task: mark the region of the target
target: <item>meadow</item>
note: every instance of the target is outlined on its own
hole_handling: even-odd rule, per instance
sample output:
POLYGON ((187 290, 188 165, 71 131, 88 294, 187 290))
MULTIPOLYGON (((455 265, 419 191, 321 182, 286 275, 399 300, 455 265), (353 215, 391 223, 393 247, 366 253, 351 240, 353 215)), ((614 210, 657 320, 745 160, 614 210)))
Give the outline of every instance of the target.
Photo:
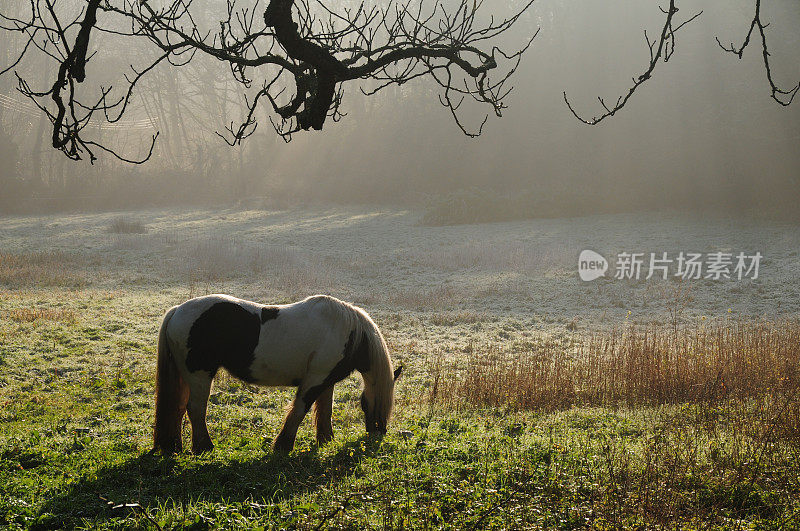
POLYGON ((661 215, 613 215, 473 225, 429 226, 418 212, 365 208, 274 210, 167 210, 0 218, 0 528, 192 528, 361 529, 365 528, 698 529, 784 529, 800 527, 800 230, 788 223, 661 215), (404 364, 389 432, 383 439, 367 438, 358 401, 360 382, 355 374, 335 388, 333 443, 316 446, 310 417, 303 423, 294 452, 276 455, 269 448, 294 389, 259 388, 220 374, 211 395, 208 424, 217 448, 208 455, 151 456, 156 334, 165 309, 194 296, 219 292, 268 303, 283 303, 325 292, 365 307, 381 327, 396 363, 404 364), (621 251, 760 251, 765 256, 759 278, 739 281, 617 280, 579 281, 576 271, 577 255, 584 247, 610 254, 621 251))

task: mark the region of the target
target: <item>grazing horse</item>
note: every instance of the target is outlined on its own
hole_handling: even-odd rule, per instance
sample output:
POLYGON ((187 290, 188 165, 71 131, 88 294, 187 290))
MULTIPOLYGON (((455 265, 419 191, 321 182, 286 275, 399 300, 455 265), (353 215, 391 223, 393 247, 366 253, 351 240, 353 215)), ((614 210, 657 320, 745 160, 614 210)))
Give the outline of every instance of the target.
POLYGON ((154 450, 170 453, 182 450, 181 427, 184 413, 188 413, 192 429, 192 452, 197 453, 211 450, 213 446, 206 422, 206 410, 212 381, 220 366, 242 381, 265 386, 297 386, 297 392, 273 446, 276 451, 292 451, 299 425, 314 403, 317 441, 322 445, 333 438, 331 419, 334 385, 356 370, 362 374, 364 385, 361 397, 367 432, 385 434, 393 403, 394 384, 403 367, 393 370, 385 341, 377 326, 363 309, 328 296, 318 295, 288 305, 265 305, 224 295, 210 295, 192 299, 170 309, 165 315, 160 329, 158 346, 154 450))

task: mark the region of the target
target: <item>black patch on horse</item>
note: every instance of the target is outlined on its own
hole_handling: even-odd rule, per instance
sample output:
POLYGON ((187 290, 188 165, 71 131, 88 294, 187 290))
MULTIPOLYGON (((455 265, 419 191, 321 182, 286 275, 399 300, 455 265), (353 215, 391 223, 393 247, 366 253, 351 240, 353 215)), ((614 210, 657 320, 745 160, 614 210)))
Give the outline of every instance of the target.
POLYGON ((277 318, 279 313, 279 309, 275 307, 263 307, 261 313, 261 323, 263 324, 267 322, 268 320, 272 320, 277 318))
POLYGON ((355 370, 363 373, 369 370, 369 344, 366 333, 362 333, 357 345, 355 342, 355 331, 351 331, 349 335, 343 351, 343 357, 331 371, 322 383, 308 389, 302 398, 307 412, 322 392, 331 387, 348 376, 355 370))
POLYGON ((356 370, 362 373, 369 371, 370 367, 369 346, 369 342, 366 333, 362 333, 362 337, 358 344, 351 352, 351 356, 356 370))
POLYGON ((254 360, 254 351, 258 343, 261 329, 261 319, 258 315, 247 310, 238 304, 230 302, 218 302, 205 311, 194 323, 189 333, 187 344, 188 352, 186 363, 187 369, 191 372, 202 370, 209 372, 213 377, 221 365, 232 374, 245 381, 253 381, 250 368, 254 360))

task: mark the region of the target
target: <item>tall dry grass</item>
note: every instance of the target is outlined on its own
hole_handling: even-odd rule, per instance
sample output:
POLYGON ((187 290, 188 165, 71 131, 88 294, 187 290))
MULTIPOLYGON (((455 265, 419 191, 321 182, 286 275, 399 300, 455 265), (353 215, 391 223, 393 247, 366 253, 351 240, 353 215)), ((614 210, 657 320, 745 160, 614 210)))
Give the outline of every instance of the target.
POLYGON ((604 332, 593 332, 577 337, 572 345, 556 342, 530 343, 508 347, 492 346, 472 350, 465 358, 445 362, 439 357, 431 366, 432 377, 436 385, 431 387, 431 402, 453 407, 478 406, 549 410, 573 406, 636 406, 672 403, 713 401, 731 397, 750 398, 796 392, 800 383, 800 321, 765 322, 731 320, 713 324, 701 324, 691 328, 631 327, 604 332))
MULTIPOLYGON (((506 410, 554 410, 576 406, 629 407, 623 415, 634 415, 640 406, 668 406, 644 408, 650 424, 645 436, 591 429, 555 445, 551 439, 547 456, 554 469, 569 479, 584 478, 593 521, 604 529, 632 528, 631 522, 640 522, 643 529, 684 528, 674 522, 700 523, 702 528, 758 528, 757 522, 768 522, 767 528, 797 528, 800 517, 797 465, 800 454, 800 322, 729 321, 686 328, 633 327, 604 333, 588 333, 568 346, 554 341, 509 348, 474 349, 461 364, 458 358, 433 357, 428 397, 432 414, 436 405, 458 409, 490 407, 506 410), (588 462, 582 452, 593 455, 588 462)), ((586 409, 574 409, 563 415, 582 415, 586 409)))
POLYGON ((34 252, 16 253, 0 252, 0 285, 16 288, 21 287, 66 287, 75 288, 84 286, 88 284, 88 276, 86 269, 89 265, 86 258, 75 253, 68 253, 60 251, 50 251, 46 252, 34 252))

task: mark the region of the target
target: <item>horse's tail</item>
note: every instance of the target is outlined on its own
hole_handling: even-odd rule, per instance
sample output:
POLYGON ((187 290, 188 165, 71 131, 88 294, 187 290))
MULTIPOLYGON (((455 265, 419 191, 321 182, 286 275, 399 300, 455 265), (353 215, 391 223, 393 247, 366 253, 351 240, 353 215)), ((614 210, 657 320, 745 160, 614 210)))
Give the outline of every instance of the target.
POLYGON ((170 454, 181 449, 181 424, 189 389, 180 374, 171 354, 167 337, 167 330, 169 322, 177 307, 172 308, 165 314, 159 332, 157 362, 156 389, 156 400, 154 434, 154 450, 159 450, 165 454, 170 454))

